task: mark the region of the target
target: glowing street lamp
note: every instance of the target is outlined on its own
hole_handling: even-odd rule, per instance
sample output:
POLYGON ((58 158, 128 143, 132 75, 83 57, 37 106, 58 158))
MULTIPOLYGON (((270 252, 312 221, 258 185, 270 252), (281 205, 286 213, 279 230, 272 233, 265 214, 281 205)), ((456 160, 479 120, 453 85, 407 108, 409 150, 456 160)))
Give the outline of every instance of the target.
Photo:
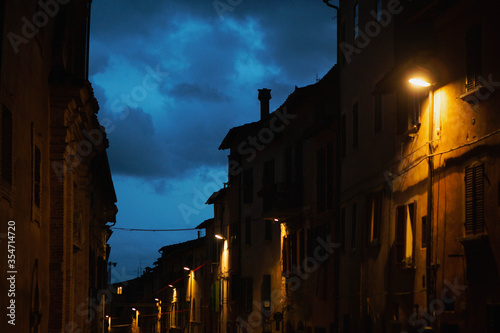
POLYGON ((186 266, 183 268, 183 269, 187 271, 190 271, 190 268, 186 266))
POLYGON ((427 87, 431 86, 431 83, 427 80, 423 78, 419 77, 412 77, 414 78, 410 78, 409 81, 412 85, 419 87, 427 87))
POLYGON ((216 233, 215 238, 222 240, 224 239, 224 237, 218 234, 217 235, 216 233))

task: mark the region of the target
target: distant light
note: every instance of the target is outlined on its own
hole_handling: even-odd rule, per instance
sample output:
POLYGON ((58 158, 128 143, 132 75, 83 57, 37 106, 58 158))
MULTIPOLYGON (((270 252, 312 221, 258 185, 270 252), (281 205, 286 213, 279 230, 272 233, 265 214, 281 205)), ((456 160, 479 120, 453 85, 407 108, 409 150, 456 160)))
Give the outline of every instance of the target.
POLYGON ((106 315, 106 318, 109 318, 109 315, 106 315))
POLYGON ((169 285, 168 286, 168 287, 173 288, 173 285, 171 284, 169 285))
POLYGON ((160 300, 158 298, 154 298, 156 299, 154 300, 158 302, 160 300))
POLYGON ((277 222, 280 220, 277 218, 275 218, 274 221, 277 222))
POLYGON ((190 271, 190 268, 186 266, 185 265, 184 270, 189 271, 190 271))
POLYGON ((431 83, 422 78, 413 78, 409 79, 409 81, 410 83, 416 86, 423 87, 428 87, 432 84, 431 83))
POLYGON ((215 237, 216 238, 221 240, 225 238, 224 237, 218 234, 216 234, 215 237))
POLYGON ((132 307, 132 311, 136 311, 136 310, 135 306, 133 309, 132 307))

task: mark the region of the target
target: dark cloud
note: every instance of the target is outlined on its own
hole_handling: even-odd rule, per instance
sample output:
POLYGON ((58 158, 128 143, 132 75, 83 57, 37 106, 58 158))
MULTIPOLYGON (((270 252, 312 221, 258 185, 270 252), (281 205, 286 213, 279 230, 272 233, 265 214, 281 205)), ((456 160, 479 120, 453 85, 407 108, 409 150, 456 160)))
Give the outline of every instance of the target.
POLYGON ((227 101, 228 97, 222 92, 215 87, 206 85, 202 85, 193 83, 181 83, 176 85, 171 89, 169 93, 177 98, 181 99, 186 98, 190 99, 191 98, 198 100, 207 101, 213 101, 218 102, 223 101, 227 101))
MULTIPOLYGON (((107 134, 110 140, 109 158, 114 172, 146 179, 181 177, 204 165, 218 167, 227 163, 226 152, 219 152, 217 148, 230 127, 257 120, 259 116, 259 104, 256 90, 264 87, 272 89, 271 109, 279 107, 295 87, 313 83, 335 64, 335 12, 321 1, 294 0, 285 2, 256 1, 242 0, 223 12, 217 10, 212 1, 152 1, 98 0, 93 2, 91 58, 91 75, 99 74, 101 81, 93 85, 102 110, 99 116, 111 118, 113 131, 107 134), (125 63, 140 72, 159 66, 169 75, 161 81, 158 92, 163 100, 163 109, 155 112, 139 102, 139 108, 129 110, 130 114, 125 118, 106 109, 106 91, 114 84, 101 78, 108 71, 115 70, 120 63, 125 63), (165 120, 159 120, 158 113, 166 114, 165 120)), ((109 77, 126 80, 129 68, 123 67, 122 72, 109 77)), ((158 183, 152 186, 160 193, 169 189, 158 183)), ((122 93, 131 93, 129 88, 122 93)))

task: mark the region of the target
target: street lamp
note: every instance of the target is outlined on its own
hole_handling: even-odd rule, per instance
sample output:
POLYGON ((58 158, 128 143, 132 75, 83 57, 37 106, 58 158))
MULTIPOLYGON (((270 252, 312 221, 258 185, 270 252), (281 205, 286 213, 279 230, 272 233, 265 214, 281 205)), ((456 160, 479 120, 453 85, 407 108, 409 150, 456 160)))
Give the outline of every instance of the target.
POLYGON ((218 234, 217 235, 216 233, 215 238, 222 240, 224 239, 224 237, 218 234))
POLYGON ((409 82, 415 86, 420 87, 427 87, 431 86, 431 84, 427 79, 420 77, 413 77, 409 79, 409 82))

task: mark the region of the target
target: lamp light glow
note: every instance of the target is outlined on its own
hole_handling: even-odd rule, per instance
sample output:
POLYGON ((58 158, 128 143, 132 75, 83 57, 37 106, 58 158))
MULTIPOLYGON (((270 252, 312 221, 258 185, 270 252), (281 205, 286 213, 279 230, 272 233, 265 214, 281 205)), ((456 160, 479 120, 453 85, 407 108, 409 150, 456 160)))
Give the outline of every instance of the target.
POLYGON ((221 240, 225 238, 224 237, 218 234, 216 234, 215 237, 216 238, 221 240))
POLYGON ((185 265, 184 270, 189 271, 190 271, 190 268, 186 266, 185 265))
POLYGON ((420 87, 427 87, 431 86, 431 83, 424 79, 422 78, 417 77, 409 79, 409 82, 414 85, 420 87))
POLYGON ((135 306, 133 309, 132 307, 132 311, 136 311, 136 310, 135 306))

